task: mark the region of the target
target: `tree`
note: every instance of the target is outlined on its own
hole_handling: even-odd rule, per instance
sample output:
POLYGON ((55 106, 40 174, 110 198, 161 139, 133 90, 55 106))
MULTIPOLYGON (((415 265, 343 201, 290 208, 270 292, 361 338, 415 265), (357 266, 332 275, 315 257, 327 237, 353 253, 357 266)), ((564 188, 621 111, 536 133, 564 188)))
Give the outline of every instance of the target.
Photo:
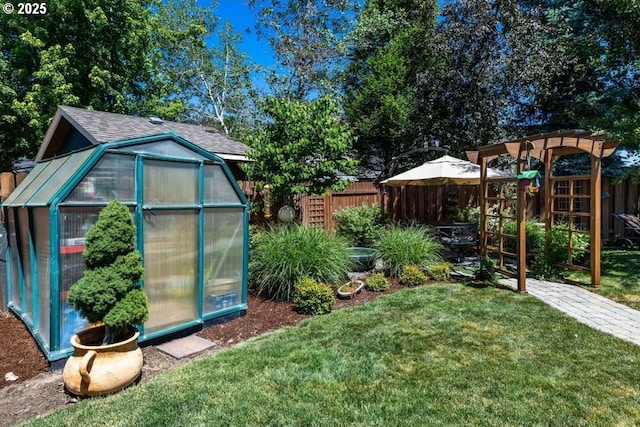
POLYGON ((163 111, 174 111, 176 106, 168 97, 170 90, 160 84, 153 56, 150 35, 153 30, 149 6, 155 1, 143 2, 131 0, 63 0, 47 3, 47 13, 36 17, 14 14, 3 16, 3 31, 0 41, 1 58, 0 73, 9 73, 1 83, 2 115, 0 122, 0 164, 7 171, 18 156, 34 156, 59 103, 121 113, 147 115, 163 111))
POLYGON ((393 1, 369 0, 358 17, 358 24, 348 37, 350 62, 345 71, 345 114, 357 137, 356 147, 362 167, 376 170, 389 165, 394 157, 424 143, 418 124, 418 118, 422 113, 417 108, 414 94, 417 74, 426 70, 438 68, 442 63, 441 59, 432 53, 437 10, 435 1, 411 1, 397 0, 393 1))
POLYGON ((637 59, 640 51, 640 36, 637 29, 640 24, 640 10, 635 3, 622 0, 583 0, 578 2, 565 0, 544 1, 545 19, 550 25, 557 25, 562 30, 553 40, 554 44, 565 46, 568 55, 567 68, 553 80, 555 91, 544 94, 541 104, 541 112, 550 126, 580 128, 595 131, 604 131, 620 139, 625 147, 637 149, 640 136, 640 65, 637 59))
POLYGON ((465 151, 540 126, 540 118, 536 115, 539 94, 550 92, 550 80, 565 66, 563 46, 553 46, 549 40, 554 28, 542 25, 539 9, 524 7, 514 0, 461 0, 445 7, 442 14, 443 18, 439 25, 436 51, 447 59, 447 66, 433 72, 429 70, 420 74, 417 80, 416 93, 420 108, 424 113, 421 120, 421 127, 426 138, 438 140, 450 147, 451 153, 462 156, 465 151))
POLYGON ((237 133, 248 127, 251 120, 250 113, 254 111, 253 101, 257 96, 254 92, 251 81, 252 64, 246 54, 240 52, 241 34, 235 32, 230 23, 224 23, 221 27, 215 12, 216 3, 212 2, 209 7, 202 7, 194 0, 170 0, 159 5, 154 16, 158 29, 154 36, 160 59, 160 67, 167 82, 175 87, 174 99, 179 100, 188 108, 180 117, 186 121, 207 124, 217 128, 226 134, 237 133))
POLYGON ((339 191, 345 188, 349 181, 342 176, 354 174, 356 162, 348 157, 353 141, 351 132, 338 118, 339 111, 336 101, 328 97, 323 97, 310 102, 271 97, 264 100, 263 109, 268 121, 247 141, 251 147, 246 156, 253 161, 246 164, 245 169, 250 179, 269 185, 274 198, 280 200, 295 193, 322 194, 329 190, 339 191))
POLYGON ((336 81, 339 71, 344 64, 344 45, 341 37, 349 30, 351 23, 351 15, 357 8, 359 2, 354 0, 328 0, 324 1, 304 0, 249 0, 249 5, 257 14, 256 28, 259 36, 266 38, 274 51, 276 60, 282 65, 281 69, 272 71, 268 78, 273 93, 278 96, 302 100, 311 96, 335 95, 337 86, 336 81))

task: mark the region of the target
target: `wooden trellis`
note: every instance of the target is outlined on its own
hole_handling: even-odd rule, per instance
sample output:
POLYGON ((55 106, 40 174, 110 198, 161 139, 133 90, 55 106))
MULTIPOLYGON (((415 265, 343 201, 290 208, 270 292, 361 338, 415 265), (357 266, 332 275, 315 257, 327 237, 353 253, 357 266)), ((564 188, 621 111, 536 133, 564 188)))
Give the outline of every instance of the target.
MULTIPOLYGON (((586 269, 585 266, 573 265, 572 254, 580 249, 572 247, 571 233, 589 233, 589 249, 584 251, 589 255, 588 269, 590 273, 592 286, 600 287, 601 273, 601 197, 602 175, 601 160, 615 152, 618 142, 607 140, 605 135, 597 135, 590 132, 568 131, 532 135, 506 142, 483 146, 476 151, 466 153, 468 158, 481 166, 481 253, 483 257, 497 249, 488 244, 488 208, 491 200, 488 195, 490 185, 504 185, 505 180, 487 178, 487 167, 489 162, 503 155, 510 155, 517 160, 517 173, 520 174, 526 170, 532 157, 539 160, 545 164, 544 185, 547 190, 544 197, 545 215, 540 220, 544 222, 546 231, 549 232, 553 224, 561 218, 568 222, 569 234, 567 250, 569 254, 567 267, 586 269), (574 176, 552 177, 553 162, 556 157, 578 153, 588 153, 591 157, 591 174, 587 176, 574 176), (566 191, 560 188, 564 184, 566 191), (575 209, 580 204, 581 209, 575 209)), ((516 272, 519 292, 526 292, 526 217, 527 193, 518 189, 516 199, 517 240, 515 257, 517 265, 516 272)), ((503 247, 504 233, 501 233, 497 251, 502 263, 502 257, 513 255, 505 252, 503 247)))

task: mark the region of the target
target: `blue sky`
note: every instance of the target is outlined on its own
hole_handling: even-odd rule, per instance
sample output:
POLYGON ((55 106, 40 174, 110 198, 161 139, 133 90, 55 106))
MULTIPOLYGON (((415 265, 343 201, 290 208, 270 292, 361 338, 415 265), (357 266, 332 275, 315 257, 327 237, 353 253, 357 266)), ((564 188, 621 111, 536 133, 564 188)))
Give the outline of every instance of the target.
POLYGON ((263 65, 274 65, 273 52, 265 39, 258 40, 254 27, 255 19, 249 8, 244 0, 218 0, 217 13, 222 20, 231 22, 237 32, 242 33, 243 37, 243 49, 250 57, 254 61, 263 65), (249 34, 245 31, 248 27, 251 31, 249 34))

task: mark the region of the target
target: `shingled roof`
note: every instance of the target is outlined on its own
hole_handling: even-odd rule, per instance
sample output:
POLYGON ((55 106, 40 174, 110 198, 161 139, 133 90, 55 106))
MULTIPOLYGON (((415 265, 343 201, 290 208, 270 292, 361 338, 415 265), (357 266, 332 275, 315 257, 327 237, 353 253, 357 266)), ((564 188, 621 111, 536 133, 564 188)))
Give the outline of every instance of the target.
POLYGON ((192 143, 225 159, 242 161, 247 160, 245 155, 249 147, 232 139, 214 129, 198 125, 166 121, 158 119, 124 115, 65 106, 59 106, 37 155, 36 161, 56 156, 62 144, 69 133, 72 127, 82 134, 91 144, 97 144, 131 139, 168 133, 173 133, 192 143))

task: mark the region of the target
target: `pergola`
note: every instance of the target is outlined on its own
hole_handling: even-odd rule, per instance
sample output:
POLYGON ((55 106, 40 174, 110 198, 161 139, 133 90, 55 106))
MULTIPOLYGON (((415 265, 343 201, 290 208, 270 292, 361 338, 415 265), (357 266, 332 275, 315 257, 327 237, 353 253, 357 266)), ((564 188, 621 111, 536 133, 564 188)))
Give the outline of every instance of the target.
POLYGON ((547 236, 557 217, 568 223, 568 269, 588 269, 572 265, 572 251, 579 250, 572 247, 572 233, 580 233, 589 234, 589 249, 585 250, 589 255, 589 270, 591 277, 591 286, 600 287, 601 275, 601 197, 602 159, 612 154, 618 145, 618 141, 607 140, 606 135, 577 131, 565 131, 532 135, 509 141, 480 147, 477 151, 466 152, 469 160, 481 166, 481 188, 480 195, 481 217, 480 231, 481 247, 481 256, 486 256, 491 252, 498 255, 498 269, 504 271, 503 256, 515 256, 517 267, 516 274, 519 292, 526 293, 526 210, 528 193, 520 186, 517 191, 515 219, 517 223, 516 254, 506 252, 503 245, 502 220, 502 212, 508 201, 503 191, 505 184, 517 184, 517 178, 489 178, 487 172, 488 163, 500 156, 509 155, 517 160, 517 174, 521 177, 525 175, 531 158, 539 159, 545 166, 543 181, 544 191, 542 201, 546 208, 542 220, 547 236), (577 175, 553 177, 552 170, 554 159, 560 156, 587 152, 591 157, 591 173, 587 175, 577 175), (498 208, 497 219, 500 225, 498 231, 499 242, 497 246, 488 244, 488 207, 490 202, 494 202, 498 208), (491 185, 495 191, 488 191, 491 185))

